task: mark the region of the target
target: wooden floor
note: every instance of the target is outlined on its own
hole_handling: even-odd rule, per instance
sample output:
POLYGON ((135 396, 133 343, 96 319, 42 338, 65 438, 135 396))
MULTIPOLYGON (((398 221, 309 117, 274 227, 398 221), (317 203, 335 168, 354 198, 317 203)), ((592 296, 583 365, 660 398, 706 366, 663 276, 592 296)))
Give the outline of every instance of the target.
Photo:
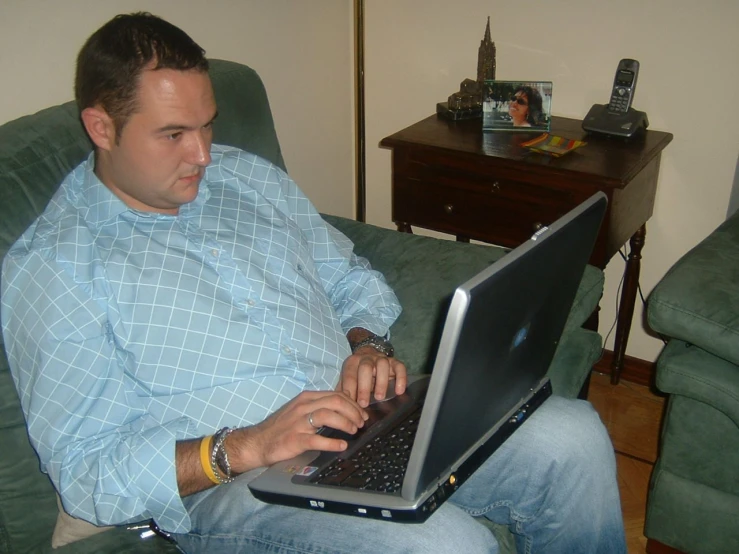
POLYGON ((624 381, 615 386, 610 384, 609 376, 593 372, 589 392, 589 399, 600 415, 609 432, 616 451, 620 493, 629 554, 645 554, 646 539, 643 534, 647 489, 653 465, 656 459, 660 424, 664 405, 664 398, 653 394, 648 387, 624 381))

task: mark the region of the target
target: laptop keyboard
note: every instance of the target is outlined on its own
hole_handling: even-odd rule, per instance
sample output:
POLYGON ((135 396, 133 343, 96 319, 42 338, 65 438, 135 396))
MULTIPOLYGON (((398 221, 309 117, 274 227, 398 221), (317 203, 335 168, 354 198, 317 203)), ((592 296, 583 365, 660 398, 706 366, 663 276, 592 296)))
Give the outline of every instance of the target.
POLYGON ((392 493, 400 490, 417 430, 421 412, 420 406, 397 424, 367 443, 347 458, 338 458, 310 479, 311 483, 382 492, 392 493))

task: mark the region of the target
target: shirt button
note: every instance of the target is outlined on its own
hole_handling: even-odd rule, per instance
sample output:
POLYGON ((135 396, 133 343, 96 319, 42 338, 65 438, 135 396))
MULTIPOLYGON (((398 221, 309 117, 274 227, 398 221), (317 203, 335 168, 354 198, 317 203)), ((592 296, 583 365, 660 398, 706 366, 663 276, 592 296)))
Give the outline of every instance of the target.
POLYGON ((285 346, 283 349, 284 353, 287 354, 291 354, 292 351, 290 347, 285 346))
POLYGON ((248 299, 247 302, 247 304, 251 307, 255 306, 255 301, 251 299, 248 299))
POLYGON ((218 249, 215 249, 215 248, 211 250, 211 254, 215 257, 218 257, 219 253, 218 249))

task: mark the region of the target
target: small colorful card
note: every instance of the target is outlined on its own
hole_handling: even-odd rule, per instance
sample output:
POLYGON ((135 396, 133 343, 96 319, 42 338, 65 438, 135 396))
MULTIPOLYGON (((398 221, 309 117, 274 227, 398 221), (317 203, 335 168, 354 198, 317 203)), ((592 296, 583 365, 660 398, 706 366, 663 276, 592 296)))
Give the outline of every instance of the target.
POLYGON ((560 157, 576 149, 586 145, 587 143, 583 141, 570 139, 554 135, 548 133, 544 133, 536 138, 520 144, 535 152, 555 157, 560 157))

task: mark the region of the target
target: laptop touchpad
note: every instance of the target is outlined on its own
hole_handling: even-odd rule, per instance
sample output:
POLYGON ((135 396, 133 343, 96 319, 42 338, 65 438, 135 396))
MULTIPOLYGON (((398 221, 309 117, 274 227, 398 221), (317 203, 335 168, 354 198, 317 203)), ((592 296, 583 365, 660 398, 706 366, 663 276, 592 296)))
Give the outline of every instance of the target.
POLYGON ((392 399, 396 396, 395 387, 395 381, 396 380, 392 379, 388 381, 387 389, 385 395, 384 399, 376 399, 373 390, 370 396, 370 405, 385 402, 392 399))

